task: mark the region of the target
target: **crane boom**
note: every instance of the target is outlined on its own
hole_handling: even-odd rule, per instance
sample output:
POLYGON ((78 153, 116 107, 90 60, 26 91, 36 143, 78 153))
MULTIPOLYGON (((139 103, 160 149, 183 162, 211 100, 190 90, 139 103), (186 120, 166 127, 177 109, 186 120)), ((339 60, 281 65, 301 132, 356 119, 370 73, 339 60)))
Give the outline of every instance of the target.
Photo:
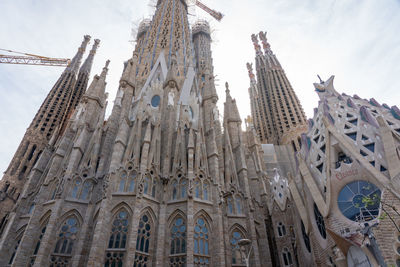
POLYGON ((207 6, 199 1, 200 0, 196 0, 196 5, 202 9, 213 17, 218 21, 221 21, 224 15, 222 13, 212 9, 207 6))
POLYGON ((54 66, 66 66, 70 63, 70 59, 58 58, 53 58, 47 57, 31 54, 13 51, 12 50, 0 49, 0 50, 24 55, 24 56, 5 55, 1 54, 0 55, 0 63, 13 64, 35 65, 54 66))

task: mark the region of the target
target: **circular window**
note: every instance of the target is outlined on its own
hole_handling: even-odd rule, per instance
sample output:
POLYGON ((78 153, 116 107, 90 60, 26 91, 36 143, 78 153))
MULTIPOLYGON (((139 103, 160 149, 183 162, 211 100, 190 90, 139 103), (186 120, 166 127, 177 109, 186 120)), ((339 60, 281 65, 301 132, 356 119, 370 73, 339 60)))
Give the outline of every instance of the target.
POLYGON ((318 209, 317 205, 314 202, 314 213, 317 226, 320 233, 323 238, 326 239, 326 232, 324 220, 322 215, 318 209))
POLYGON ((381 193, 380 189, 373 184, 366 181, 355 181, 346 185, 340 192, 338 198, 338 206, 344 216, 351 220, 359 222, 365 221, 369 221, 374 219, 378 216, 379 212, 380 200, 381 193))
POLYGON ((151 100, 151 105, 154 107, 158 107, 160 103, 160 96, 158 95, 154 95, 151 100))

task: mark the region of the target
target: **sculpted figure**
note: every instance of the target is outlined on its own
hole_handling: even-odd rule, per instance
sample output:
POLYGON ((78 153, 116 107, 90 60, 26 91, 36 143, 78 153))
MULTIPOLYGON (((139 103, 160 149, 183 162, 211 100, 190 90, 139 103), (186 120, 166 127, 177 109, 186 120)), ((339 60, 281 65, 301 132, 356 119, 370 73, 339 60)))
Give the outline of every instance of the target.
POLYGON ((174 104, 174 94, 171 90, 168 94, 168 106, 173 106, 174 104))

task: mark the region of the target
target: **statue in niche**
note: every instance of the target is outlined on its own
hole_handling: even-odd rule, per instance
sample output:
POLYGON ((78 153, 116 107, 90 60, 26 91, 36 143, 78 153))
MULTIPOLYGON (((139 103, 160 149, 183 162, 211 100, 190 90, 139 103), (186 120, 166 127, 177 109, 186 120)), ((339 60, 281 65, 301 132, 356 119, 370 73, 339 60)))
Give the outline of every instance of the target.
POLYGON ((219 119, 219 112, 217 106, 214 106, 213 111, 212 109, 213 120, 216 121, 219 119))
POLYGON ((168 106, 174 106, 174 98, 175 96, 173 91, 170 91, 168 94, 168 106))

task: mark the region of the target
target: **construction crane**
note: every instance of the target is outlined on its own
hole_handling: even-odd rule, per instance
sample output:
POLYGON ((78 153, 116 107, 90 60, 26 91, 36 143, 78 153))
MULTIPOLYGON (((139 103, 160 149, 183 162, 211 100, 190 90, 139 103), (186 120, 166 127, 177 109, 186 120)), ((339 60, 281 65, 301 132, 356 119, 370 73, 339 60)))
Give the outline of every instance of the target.
POLYGON ((224 15, 222 13, 212 9, 207 6, 198 0, 191 0, 190 2, 196 5, 202 9, 213 17, 218 21, 221 21, 224 15))
POLYGON ((24 53, 0 48, 1 51, 5 51, 11 53, 21 54, 22 56, 6 55, 0 54, 0 63, 13 64, 38 65, 49 66, 62 66, 64 67, 69 65, 70 61, 70 59, 46 57, 33 54, 24 53))

